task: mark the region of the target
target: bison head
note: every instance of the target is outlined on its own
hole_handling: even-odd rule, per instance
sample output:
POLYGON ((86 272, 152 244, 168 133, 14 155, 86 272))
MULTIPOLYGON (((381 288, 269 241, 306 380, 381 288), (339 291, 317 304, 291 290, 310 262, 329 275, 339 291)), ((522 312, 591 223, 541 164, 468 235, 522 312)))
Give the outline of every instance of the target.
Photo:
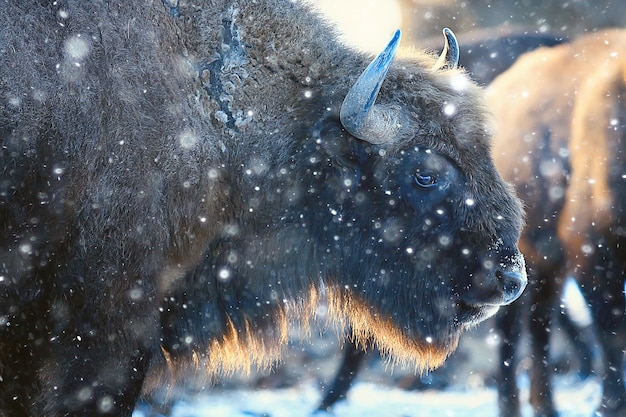
MULTIPOLYGON (((229 190, 239 213, 225 226, 223 235, 209 250, 205 263, 180 284, 181 292, 166 309, 174 324, 166 324, 168 351, 195 347, 180 342, 196 331, 193 341, 211 340, 225 334, 220 345, 196 346, 198 351, 208 350, 226 368, 248 367, 247 353, 253 352, 253 361, 266 364, 265 347, 278 345, 270 339, 286 340, 285 317, 295 310, 297 318, 308 317, 313 309, 296 307, 285 301, 307 299, 302 295, 327 293, 331 318, 346 321, 361 344, 372 341, 395 360, 415 364, 417 370, 438 366, 456 346, 461 331, 495 313, 499 306, 515 301, 526 285, 525 263, 516 246, 522 222, 522 207, 497 172, 490 156, 490 132, 478 89, 455 66, 459 51, 451 31, 444 31, 448 44, 441 59, 420 56, 392 65, 400 33, 354 83, 349 92, 344 92, 346 78, 339 75, 337 85, 324 76, 322 87, 313 94, 319 101, 307 99, 304 113, 297 113, 297 129, 289 132, 289 144, 267 160, 252 152, 249 163, 238 164, 240 190, 229 190), (197 319, 206 324, 199 330, 192 330, 188 323, 197 319)), ((220 182, 233 174, 215 172, 220 182)), ((303 303, 299 307, 315 305, 314 297, 303 303)))
POLYGON ((494 314, 500 306, 510 303, 519 297, 527 282, 523 258, 516 246, 522 222, 521 206, 495 169, 490 156, 490 131, 475 89, 455 67, 459 49, 451 31, 445 30, 446 48, 426 79, 417 79, 406 61, 391 73, 390 88, 376 101, 384 79, 389 72, 399 38, 399 32, 355 83, 341 106, 340 124, 326 123, 315 133, 319 165, 310 172, 329 172, 325 167, 334 166, 335 172, 317 176, 313 189, 325 190, 329 194, 309 204, 320 218, 310 224, 326 224, 317 237, 325 243, 327 259, 324 264, 336 266, 327 281, 332 312, 345 316, 359 341, 371 340, 397 360, 417 361, 417 368, 439 365, 456 346, 460 331, 494 314), (334 277, 350 275, 349 286, 334 277), (396 103, 410 103, 401 107, 396 103))

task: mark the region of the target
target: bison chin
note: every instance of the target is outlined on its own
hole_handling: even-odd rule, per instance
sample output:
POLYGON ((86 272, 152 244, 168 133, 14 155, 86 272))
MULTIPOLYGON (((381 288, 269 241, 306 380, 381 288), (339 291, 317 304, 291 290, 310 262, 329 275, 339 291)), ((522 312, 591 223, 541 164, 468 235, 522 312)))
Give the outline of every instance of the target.
MULTIPOLYGON (((467 271, 465 280, 456 279, 449 289, 440 283, 445 279, 439 275, 407 281, 416 282, 416 289, 402 287, 403 280, 392 280, 379 287, 366 287, 370 291, 353 291, 348 287, 326 282, 330 318, 344 320, 351 328, 353 341, 364 349, 371 345, 379 349, 383 356, 404 367, 413 367, 417 373, 439 367, 457 347, 461 333, 496 314, 500 306, 509 304, 520 296, 527 282, 523 257, 515 248, 499 248, 495 253, 478 258, 481 262, 467 262, 480 265, 467 271)), ((446 256, 435 265, 434 270, 451 270, 452 266, 446 256)), ((395 272, 400 276, 402 268, 398 268, 395 272)))
POLYGON ((351 336, 354 342, 363 349, 370 347, 376 347, 384 357, 388 358, 396 365, 408 368, 412 366, 417 374, 440 367, 445 360, 457 347, 462 327, 453 327, 445 336, 436 338, 430 336, 418 337, 408 334, 406 330, 399 327, 391 318, 380 315, 365 302, 349 291, 335 287, 329 287, 327 291, 329 314, 333 319, 344 319, 349 325, 352 332, 351 336))

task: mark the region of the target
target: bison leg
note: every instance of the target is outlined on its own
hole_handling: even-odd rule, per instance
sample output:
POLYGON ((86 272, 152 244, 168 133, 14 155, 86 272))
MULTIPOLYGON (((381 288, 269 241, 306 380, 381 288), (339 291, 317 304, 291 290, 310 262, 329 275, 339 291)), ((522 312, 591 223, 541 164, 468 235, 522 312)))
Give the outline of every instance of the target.
MULTIPOLYGON (((626 344, 626 325, 623 272, 617 268, 602 274, 595 272, 602 277, 594 277, 592 281, 588 283, 584 275, 581 281, 581 289, 589 303, 597 327, 598 339, 603 350, 604 371, 603 380, 603 397, 598 413, 605 417, 616 417, 626 415, 626 390, 624 386, 623 372, 624 368, 624 348, 626 344)), ((611 267, 610 262, 603 262, 607 267, 611 267)))
POLYGON ((138 399, 150 358, 150 353, 142 349, 135 349, 133 353, 127 347, 115 346, 97 347, 95 344, 84 348, 75 348, 59 347, 59 351, 48 361, 44 369, 44 374, 60 385, 46 384, 44 392, 44 416, 70 416, 74 417, 90 415, 95 416, 130 416, 138 399))
POLYGON ((43 390, 44 404, 43 416, 130 416, 138 398, 154 349, 150 344, 154 343, 155 335, 146 334, 157 327, 154 321, 141 319, 140 316, 127 317, 128 321, 124 323, 111 323, 111 318, 103 315, 99 317, 84 318, 79 322, 73 322, 77 329, 85 329, 85 332, 66 332, 58 336, 53 347, 53 352, 43 367, 44 386, 43 390), (145 332, 138 328, 145 326, 145 332))
POLYGON ((573 345, 575 350, 578 354, 580 363, 580 366, 577 373, 581 380, 588 378, 593 373, 593 358, 594 356, 592 340, 592 333, 593 331, 590 325, 583 326, 573 320, 567 312, 563 311, 555 317, 559 325, 573 345))
POLYGON ((16 293, 6 298, 0 298, 0 306, 7 308, 4 318, 6 327, 0 330, 0 417, 25 417, 42 414, 35 411, 40 405, 41 384, 38 375, 41 365, 41 360, 49 354, 49 340, 52 326, 47 312, 51 311, 48 301, 49 289, 44 283, 47 277, 52 276, 53 272, 46 267, 39 271, 33 272, 16 286, 16 293), (27 302, 19 297, 25 293, 31 293, 34 297, 27 297, 27 302))
POLYGON ((42 355, 33 345, 40 343, 44 335, 39 331, 42 327, 36 317, 23 311, 21 315, 25 320, 11 320, 11 329, 10 340, 3 339, 0 343, 0 417, 27 417, 33 415, 31 411, 37 400, 37 396, 40 391, 40 386, 37 377, 38 368, 35 359, 42 355), (31 322, 26 322, 29 318, 31 322))
POLYGON ((501 309, 496 318, 496 325, 500 332, 502 339, 502 343, 500 347, 500 355, 498 393, 499 416, 503 417, 520 417, 519 389, 516 383, 516 346, 521 334, 521 327, 520 323, 522 303, 518 302, 501 309))
POLYGON ((141 269, 126 268, 130 263, 124 262, 123 266, 104 266, 97 261, 89 259, 86 269, 72 268, 73 275, 66 271, 56 279, 57 287, 52 305, 53 331, 50 338, 51 348, 40 372, 42 387, 43 408, 40 414, 48 417, 109 416, 130 417, 138 398, 153 355, 158 351, 160 332, 155 292, 147 278, 141 278, 125 271, 137 271, 141 269))
POLYGON ((356 377, 366 355, 365 350, 361 348, 351 341, 346 341, 344 348, 344 355, 339 369, 331 386, 317 409, 329 411, 335 403, 345 398, 350 387, 353 381, 356 377))
POLYGON ((530 377, 530 401, 533 407, 536 417, 557 417, 558 414, 554 406, 551 381, 552 377, 552 368, 549 356, 550 326, 558 296, 560 292, 560 280, 555 279, 555 275, 551 274, 538 274, 534 290, 531 294, 533 298, 531 306, 529 328, 531 362, 530 377))

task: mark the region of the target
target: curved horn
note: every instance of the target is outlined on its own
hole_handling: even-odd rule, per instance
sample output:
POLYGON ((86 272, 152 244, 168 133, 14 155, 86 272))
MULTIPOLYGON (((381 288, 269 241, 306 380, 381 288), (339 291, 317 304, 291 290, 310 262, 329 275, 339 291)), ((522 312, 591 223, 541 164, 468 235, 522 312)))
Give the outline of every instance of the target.
POLYGON ((359 139, 375 144, 380 144, 391 141, 396 135, 400 127, 398 112, 380 105, 375 105, 375 101, 381 86, 394 58, 401 36, 401 31, 397 30, 386 47, 369 65, 360 76, 345 97, 341 107, 340 116, 341 123, 348 132, 359 139))
POLYGON ((458 42, 453 32, 448 28, 444 28, 443 31, 444 41, 445 39, 443 50, 434 67, 434 69, 449 69, 456 68, 458 64, 460 52, 458 42))

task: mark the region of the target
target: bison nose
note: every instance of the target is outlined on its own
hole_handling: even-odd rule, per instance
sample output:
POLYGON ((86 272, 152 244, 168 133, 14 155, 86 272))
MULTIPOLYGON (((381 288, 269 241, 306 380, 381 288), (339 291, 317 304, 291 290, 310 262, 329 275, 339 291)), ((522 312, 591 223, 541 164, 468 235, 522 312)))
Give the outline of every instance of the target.
POLYGON ((516 270, 499 269, 495 271, 495 277, 501 293, 501 304, 506 305, 511 303, 520 297, 524 290, 527 284, 527 277, 524 269, 516 270))
POLYGON ((520 297, 527 284, 527 278, 523 256, 517 252, 512 255, 500 257, 500 261, 488 260, 472 275, 469 283, 461 293, 461 300, 467 305, 475 308, 486 307, 490 306, 494 307, 506 305, 511 303, 520 297))

